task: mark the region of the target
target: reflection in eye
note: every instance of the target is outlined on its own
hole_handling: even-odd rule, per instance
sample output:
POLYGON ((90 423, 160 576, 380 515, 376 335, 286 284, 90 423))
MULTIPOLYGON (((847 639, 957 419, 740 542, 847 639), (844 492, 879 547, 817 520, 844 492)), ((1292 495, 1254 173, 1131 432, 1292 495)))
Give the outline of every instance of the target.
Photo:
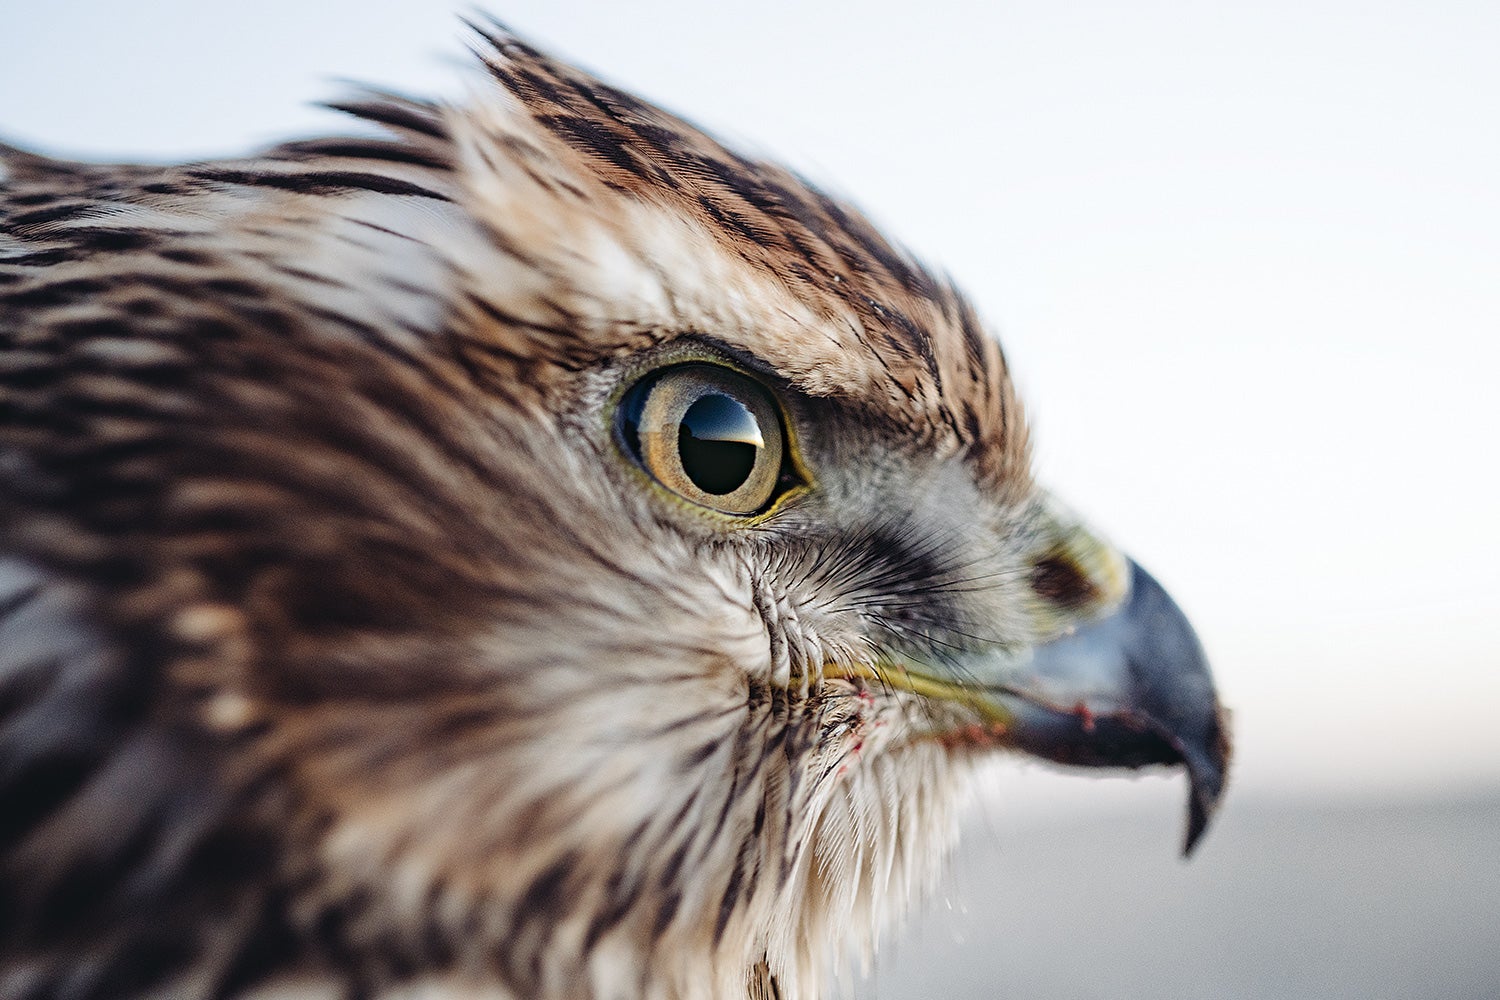
POLYGON ((754 468, 758 451, 765 445, 755 418, 743 403, 722 394, 704 395, 688 408, 679 427, 679 454, 682 466, 689 479, 707 494, 728 495, 746 482, 754 468))
POLYGON ((735 371, 716 365, 692 363, 655 372, 632 387, 621 401, 617 417, 620 435, 627 450, 658 482, 686 499, 721 512, 743 515, 759 513, 773 496, 782 475, 784 444, 779 411, 764 387, 735 371))

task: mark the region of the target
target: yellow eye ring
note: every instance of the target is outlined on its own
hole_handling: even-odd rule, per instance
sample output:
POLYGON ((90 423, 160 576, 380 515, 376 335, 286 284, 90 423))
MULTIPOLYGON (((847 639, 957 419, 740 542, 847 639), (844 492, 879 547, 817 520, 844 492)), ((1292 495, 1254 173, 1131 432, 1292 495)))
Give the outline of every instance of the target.
POLYGON ((688 363, 663 369, 638 382, 622 398, 618 413, 619 433, 628 453, 661 485, 689 501, 723 513, 746 516, 761 512, 775 495, 782 480, 786 445, 779 409, 765 388, 750 378, 728 368, 712 364, 688 363))

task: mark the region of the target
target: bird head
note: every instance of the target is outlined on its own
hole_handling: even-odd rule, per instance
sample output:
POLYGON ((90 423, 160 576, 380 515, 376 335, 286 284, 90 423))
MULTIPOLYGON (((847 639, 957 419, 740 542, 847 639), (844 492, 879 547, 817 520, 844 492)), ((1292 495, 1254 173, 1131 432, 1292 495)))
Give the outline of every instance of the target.
POLYGON ((517 997, 813 996, 833 956, 870 941, 934 877, 981 765, 1007 750, 1080 766, 1185 765, 1190 781, 1190 846, 1221 793, 1229 747, 1199 641, 1161 586, 1032 479, 1026 422, 1001 350, 959 292, 881 236, 862 215, 781 168, 733 153, 693 126, 492 29, 481 45, 489 82, 462 108, 373 97, 345 107, 386 127, 389 138, 292 143, 250 163, 183 168, 117 217, 150 222, 191 247, 150 265, 173 278, 167 312, 194 317, 148 336, 196 359, 157 462, 150 555, 107 617, 160 676, 159 718, 189 725, 222 824, 257 829, 255 925, 261 952, 297 955, 287 970, 355 963, 372 983, 491 984, 517 997), (215 229, 199 231, 192 198, 214 199, 215 229), (240 283, 188 280, 228 268, 240 283))
POLYGON ((1189 845, 1199 834, 1221 790, 1227 749, 1212 686, 1196 637, 1159 585, 1032 481, 1025 421, 1000 349, 959 293, 884 239, 862 216, 776 166, 738 156, 690 125, 503 35, 491 33, 485 60, 499 89, 444 120, 460 227, 423 236, 450 282, 449 349, 466 367, 460 438, 485 442, 462 498, 464 532, 440 543, 444 557, 464 564, 439 585, 468 640, 462 697, 430 692, 369 719, 402 767, 370 766, 363 736, 314 798, 345 801, 328 826, 318 863, 430 925, 461 949, 485 945, 468 930, 481 913, 522 992, 566 991, 583 966, 597 983, 644 978, 667 995, 732 995, 758 976, 795 996, 810 992, 842 940, 868 941, 935 873, 977 765, 1005 748, 1079 765, 1186 764, 1191 779, 1189 845))

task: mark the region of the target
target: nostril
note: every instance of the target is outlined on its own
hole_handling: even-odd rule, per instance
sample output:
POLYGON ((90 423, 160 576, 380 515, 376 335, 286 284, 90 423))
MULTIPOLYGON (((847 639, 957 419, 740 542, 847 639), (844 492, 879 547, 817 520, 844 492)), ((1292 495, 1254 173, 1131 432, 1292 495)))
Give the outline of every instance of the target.
POLYGON ((1054 553, 1043 557, 1033 564, 1030 579, 1032 589, 1045 600, 1065 609, 1076 609, 1089 603, 1099 596, 1097 586, 1075 561, 1062 554, 1054 553))

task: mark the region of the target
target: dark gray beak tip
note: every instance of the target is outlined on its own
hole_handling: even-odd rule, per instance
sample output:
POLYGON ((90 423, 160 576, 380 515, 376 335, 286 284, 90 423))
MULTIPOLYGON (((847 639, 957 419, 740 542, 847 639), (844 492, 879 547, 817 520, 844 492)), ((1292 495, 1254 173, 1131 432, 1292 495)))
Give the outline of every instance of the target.
POLYGON ((1188 819, 1182 854, 1189 856, 1200 841, 1221 800, 1226 784, 1231 748, 1226 714, 1218 702, 1206 656, 1198 638, 1183 612, 1150 574, 1132 561, 1131 596, 1121 613, 1126 626, 1124 641, 1133 691, 1132 710, 1169 744, 1187 770, 1189 782, 1188 819))
POLYGON ((1225 789, 1231 750, 1226 714, 1222 708, 1215 714, 1208 752, 1190 750, 1182 754, 1189 781, 1188 819, 1182 852, 1184 859, 1191 856, 1217 811, 1225 789))
POLYGON ((1220 706, 1204 649, 1184 614, 1154 578, 1132 561, 1129 597, 1112 614, 1035 650, 1029 678, 994 691, 1014 713, 1013 745, 1036 756, 1073 766, 1123 768, 1182 765, 1188 774, 1189 790, 1184 856, 1189 855, 1200 841, 1214 815, 1225 788, 1231 750, 1227 713, 1220 706))

